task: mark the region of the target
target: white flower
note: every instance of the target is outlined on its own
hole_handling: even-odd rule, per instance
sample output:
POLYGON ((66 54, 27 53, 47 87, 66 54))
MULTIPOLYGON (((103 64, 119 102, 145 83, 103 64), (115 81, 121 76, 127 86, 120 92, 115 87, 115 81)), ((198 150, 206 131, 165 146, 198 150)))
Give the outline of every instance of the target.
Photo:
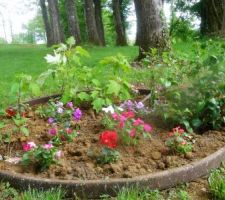
POLYGON ((17 157, 12 157, 14 158, 9 158, 4 161, 7 162, 14 164, 18 164, 21 160, 21 158, 17 157))
POLYGON ((62 151, 60 150, 55 153, 55 156, 58 160, 58 158, 62 157, 62 151))
POLYGON ((118 110, 122 112, 125 110, 121 107, 117 107, 118 110))
POLYGON ((61 114, 64 112, 63 108, 59 107, 57 110, 58 113, 61 114))
POLYGON ((27 142, 28 145, 32 148, 36 148, 36 144, 33 142, 27 142))
POLYGON ((109 113, 113 114, 115 111, 112 105, 109 106, 105 108, 102 108, 102 111, 106 112, 104 113, 109 113))
POLYGON ((56 106, 59 107, 63 107, 64 103, 63 105, 63 102, 60 102, 60 101, 56 103, 56 106))
POLYGON ((54 56, 50 54, 47 54, 44 58, 46 59, 47 63, 52 64, 60 64, 61 62, 61 55, 56 53, 55 52, 54 56))

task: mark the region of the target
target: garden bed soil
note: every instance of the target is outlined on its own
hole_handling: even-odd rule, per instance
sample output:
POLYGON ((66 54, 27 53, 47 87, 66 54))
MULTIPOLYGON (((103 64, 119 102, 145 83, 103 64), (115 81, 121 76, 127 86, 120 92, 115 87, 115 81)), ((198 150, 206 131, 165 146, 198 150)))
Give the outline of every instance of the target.
MULTIPOLYGON (((182 166, 201 159, 213 153, 221 148, 225 146, 225 131, 209 131, 201 135, 192 134, 194 141, 193 148, 193 152, 186 155, 180 155, 174 154, 168 151, 164 144, 167 137, 168 130, 155 125, 151 119, 147 120, 153 127, 153 131, 150 139, 141 140, 139 144, 135 146, 126 146, 119 144, 117 149, 121 154, 119 161, 115 163, 102 165, 97 164, 93 159, 88 156, 88 153, 91 149, 97 152, 100 148, 99 141, 99 133, 105 129, 101 124, 102 114, 96 114, 91 110, 83 110, 83 116, 79 124, 81 128, 78 135, 72 143, 66 143, 59 147, 63 152, 63 157, 60 159, 58 164, 53 165, 46 171, 37 173, 37 170, 31 166, 25 168, 19 164, 14 164, 4 161, 5 160, 0 161, 0 170, 4 170, 23 174, 29 176, 44 178, 49 178, 65 180, 88 180, 122 178, 130 178, 182 166)), ((27 137, 14 134, 11 139, 11 144, 2 143, 0 147, 0 155, 5 158, 21 157, 23 153, 22 148, 22 143, 28 141, 33 141, 37 144, 43 144, 48 143, 51 138, 48 132, 50 126, 46 120, 40 118, 35 112, 35 107, 34 106, 27 116, 28 120, 28 127, 31 134, 27 137)), ((10 123, 3 129, 2 133, 12 128, 14 126, 10 123)))

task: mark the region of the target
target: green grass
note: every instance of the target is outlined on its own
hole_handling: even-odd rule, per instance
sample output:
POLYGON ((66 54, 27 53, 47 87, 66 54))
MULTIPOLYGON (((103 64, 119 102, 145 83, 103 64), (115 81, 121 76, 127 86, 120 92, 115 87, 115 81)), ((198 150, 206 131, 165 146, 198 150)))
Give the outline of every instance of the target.
MULTIPOLYGON (((39 75, 39 74, 47 69, 47 65, 44 58, 45 55, 52 52, 52 49, 46 47, 42 45, 0 45, 0 100, 7 101, 7 95, 13 82, 15 75, 22 73, 29 74, 35 76, 39 75)), ((92 66, 99 62, 103 57, 117 55, 118 53, 122 54, 127 57, 128 60, 133 60, 137 56, 138 52, 138 48, 136 47, 84 47, 90 54, 90 58, 85 58, 87 59, 82 60, 83 64, 88 66, 92 66)))

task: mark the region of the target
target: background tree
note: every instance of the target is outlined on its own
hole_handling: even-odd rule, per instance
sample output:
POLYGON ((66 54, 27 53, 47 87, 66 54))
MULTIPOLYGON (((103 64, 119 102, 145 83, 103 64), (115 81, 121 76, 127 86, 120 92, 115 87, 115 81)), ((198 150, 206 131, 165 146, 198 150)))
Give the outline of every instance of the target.
POLYGON ((53 43, 56 44, 57 44, 64 41, 64 33, 62 27, 60 23, 60 19, 59 12, 58 1, 56 0, 48 0, 48 4, 50 19, 51 28, 53 35, 53 43))
POLYGON ((166 47, 165 34, 164 26, 162 18, 162 1, 148 0, 134 0, 137 18, 140 19, 136 22, 140 23, 137 26, 138 30, 139 54, 139 59, 145 57, 145 52, 149 52, 150 48, 156 48, 160 50, 162 50, 166 47))
POLYGON ((46 35, 47 39, 47 46, 51 46, 53 43, 53 37, 50 24, 49 19, 48 13, 45 0, 40 0, 40 4, 42 15, 43 20, 45 28, 46 35))
POLYGON ((75 0, 65 0, 65 5, 67 13, 68 21, 69 32, 70 36, 74 36, 75 39, 77 44, 80 44, 81 42, 81 38, 79 25, 78 21, 76 5, 75 4, 75 0))
POLYGON ((101 0, 94 0, 95 12, 96 27, 97 27, 98 34, 101 44, 101 45, 105 46, 105 35, 103 22, 102 15, 102 4, 101 0))
POLYGON ((85 2, 85 14, 87 30, 88 35, 88 39, 89 43, 91 43, 97 45, 101 45, 101 44, 98 33, 97 28, 95 17, 95 12, 93 0, 84 0, 85 2))
POLYGON ((124 18, 121 11, 122 9, 122 4, 123 0, 112 0, 112 4, 114 20, 116 33, 117 38, 116 39, 116 45, 120 46, 124 46, 127 45, 125 29, 124 22, 124 18))
POLYGON ((200 29, 201 29, 201 33, 205 35, 224 36, 225 36, 225 1, 223 0, 201 0, 200 5, 201 26, 200 29))

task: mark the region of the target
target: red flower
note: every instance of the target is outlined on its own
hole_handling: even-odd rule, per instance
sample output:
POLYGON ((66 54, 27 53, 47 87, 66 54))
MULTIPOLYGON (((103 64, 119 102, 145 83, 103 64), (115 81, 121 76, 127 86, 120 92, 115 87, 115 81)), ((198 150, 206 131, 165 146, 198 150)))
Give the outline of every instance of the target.
POLYGON ((11 107, 10 107, 5 110, 5 111, 9 117, 14 117, 17 113, 15 109, 11 107))
POLYGON ((122 116, 123 116, 128 119, 133 118, 134 118, 135 115, 133 111, 128 111, 126 112, 122 112, 122 116))
POLYGON ((174 133, 173 132, 169 132, 168 135, 168 137, 173 137, 174 135, 174 133))
POLYGON ((185 132, 182 128, 181 129, 179 125, 178 127, 173 128, 172 130, 173 132, 177 132, 181 134, 185 132))
POLYGON ((100 135, 100 144, 107 146, 107 147, 112 149, 116 147, 117 146, 118 138, 117 132, 113 131, 110 131, 109 130, 102 132, 100 135))

